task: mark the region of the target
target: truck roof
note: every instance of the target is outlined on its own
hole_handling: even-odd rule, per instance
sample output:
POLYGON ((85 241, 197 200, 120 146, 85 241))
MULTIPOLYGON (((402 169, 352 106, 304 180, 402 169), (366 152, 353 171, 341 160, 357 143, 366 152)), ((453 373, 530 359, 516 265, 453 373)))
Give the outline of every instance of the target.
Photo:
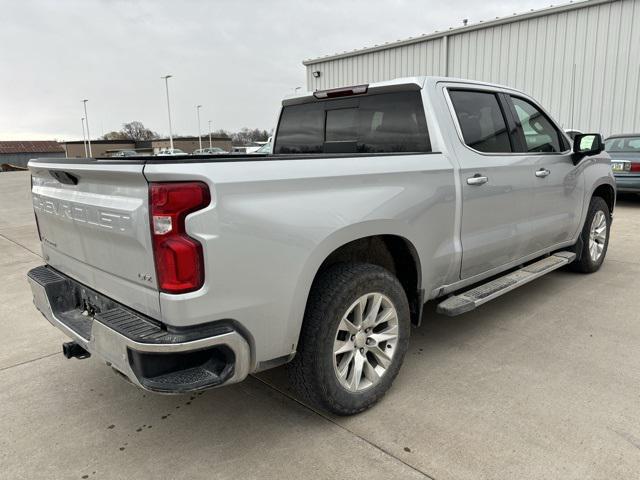
MULTIPOLYGON (((392 88, 396 86, 407 85, 415 85, 419 88, 423 88, 427 86, 431 86, 441 82, 458 83, 470 84, 495 88, 504 89, 520 93, 525 93, 520 90, 504 85, 481 81, 454 77, 434 76, 412 76, 408 77, 402 77, 390 80, 378 82, 365 83, 353 85, 346 85, 337 88, 348 88, 361 85, 366 85, 370 88, 392 88)), ((288 104, 302 102, 306 100, 313 100, 313 94, 319 91, 328 91, 334 89, 328 89, 324 90, 318 90, 315 92, 303 92, 295 94, 290 94, 283 98, 283 105, 288 104)))

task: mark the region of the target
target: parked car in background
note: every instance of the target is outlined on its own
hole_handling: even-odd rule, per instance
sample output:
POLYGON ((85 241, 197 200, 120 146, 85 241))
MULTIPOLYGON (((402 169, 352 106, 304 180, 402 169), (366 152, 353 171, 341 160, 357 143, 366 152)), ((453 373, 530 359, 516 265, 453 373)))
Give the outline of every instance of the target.
MULTIPOLYGON (((523 92, 492 84, 449 78, 421 77, 322 91, 284 101, 270 156, 238 154, 160 159, 151 156, 120 160, 46 158, 30 161, 32 197, 45 264, 28 272, 35 305, 51 323, 73 339, 62 347, 66 358, 97 356, 141 388, 160 393, 186 393, 239 382, 249 374, 290 362, 290 381, 306 402, 341 415, 358 413, 371 406, 389 390, 407 352, 412 324, 420 324, 424 302, 438 298, 438 312, 451 316, 462 314, 565 265, 585 274, 597 271, 605 260, 615 199, 615 182, 600 134, 577 135, 573 145, 541 105, 523 92)), ((568 305, 580 299, 576 288, 563 291, 568 305)))
POLYGON ((228 153, 228 152, 218 147, 206 147, 208 148, 198 149, 193 152, 194 155, 199 155, 218 154, 223 154, 228 153))
POLYGON ((573 141, 578 134, 582 134, 583 132, 579 130, 573 129, 566 129, 565 132, 569 138, 573 141))
POLYGON ((158 156, 176 156, 187 155, 189 154, 180 149, 175 148, 173 149, 167 148, 165 149, 159 150, 161 151, 155 155, 158 156))
POLYGON ((111 156, 114 157, 123 157, 136 156, 140 154, 134 150, 122 150, 117 152, 116 152, 111 156))
POLYGON ((605 149, 611 158, 611 163, 617 186, 618 192, 636 193, 640 194, 640 134, 622 134, 618 135, 613 135, 606 139, 605 144, 605 149))

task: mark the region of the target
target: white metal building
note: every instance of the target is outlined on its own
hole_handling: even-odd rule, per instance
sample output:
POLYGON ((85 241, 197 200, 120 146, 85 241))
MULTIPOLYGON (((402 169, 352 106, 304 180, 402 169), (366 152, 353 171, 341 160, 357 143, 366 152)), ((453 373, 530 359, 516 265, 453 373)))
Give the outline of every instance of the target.
POLYGON ((414 75, 450 76, 498 83, 522 90, 536 98, 565 128, 576 128, 583 131, 601 132, 605 135, 640 131, 640 0, 586 0, 510 16, 400 41, 304 61, 307 71, 307 85, 309 90, 325 89, 373 82, 414 75))

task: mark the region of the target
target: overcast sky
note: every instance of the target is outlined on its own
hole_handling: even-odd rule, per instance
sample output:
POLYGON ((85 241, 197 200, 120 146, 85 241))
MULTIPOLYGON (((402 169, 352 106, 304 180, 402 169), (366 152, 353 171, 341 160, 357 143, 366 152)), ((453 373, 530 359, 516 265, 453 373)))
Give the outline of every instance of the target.
POLYGON ((164 85, 159 76, 169 73, 175 76, 169 81, 175 134, 193 134, 197 132, 195 104, 203 104, 201 116, 203 132, 207 129, 207 120, 212 120, 214 129, 238 130, 241 126, 272 129, 281 98, 305 83, 305 70, 301 63, 305 59, 405 38, 461 25, 462 18, 469 18, 470 23, 548 6, 548 0, 483 1, 383 0, 326 0, 306 1, 256 0, 145 0, 141 1, 125 0, 0 0, 0 140, 23 139, 81 139, 82 99, 87 97, 92 138, 120 128, 122 123, 137 120, 165 136, 168 132, 164 85))

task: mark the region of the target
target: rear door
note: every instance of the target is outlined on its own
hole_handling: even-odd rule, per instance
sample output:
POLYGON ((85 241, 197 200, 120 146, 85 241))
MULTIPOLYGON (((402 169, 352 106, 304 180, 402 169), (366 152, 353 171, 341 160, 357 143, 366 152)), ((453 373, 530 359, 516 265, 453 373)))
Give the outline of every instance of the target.
POLYGON ((448 87, 450 106, 457 121, 456 126, 460 142, 455 143, 460 166, 460 180, 463 195, 461 229, 462 255, 461 278, 465 279, 494 269, 519 259, 526 255, 531 231, 530 223, 533 177, 529 158, 518 155, 514 134, 515 126, 505 104, 504 95, 498 91, 482 87, 466 86, 462 88, 448 87))
POLYGON ((522 153, 524 163, 532 166, 527 173, 533 181, 531 219, 531 230, 527 249, 532 253, 551 247, 572 238, 580 226, 584 197, 584 177, 573 163, 571 146, 554 122, 542 109, 530 99, 523 96, 511 95, 506 98, 517 125, 516 131, 518 148, 522 153))
POLYGON ((32 177, 32 197, 45 262, 63 273, 113 299, 155 318, 160 318, 159 303, 151 239, 148 206, 148 185, 143 173, 143 162, 129 161, 60 161, 32 160, 29 165, 32 177))

